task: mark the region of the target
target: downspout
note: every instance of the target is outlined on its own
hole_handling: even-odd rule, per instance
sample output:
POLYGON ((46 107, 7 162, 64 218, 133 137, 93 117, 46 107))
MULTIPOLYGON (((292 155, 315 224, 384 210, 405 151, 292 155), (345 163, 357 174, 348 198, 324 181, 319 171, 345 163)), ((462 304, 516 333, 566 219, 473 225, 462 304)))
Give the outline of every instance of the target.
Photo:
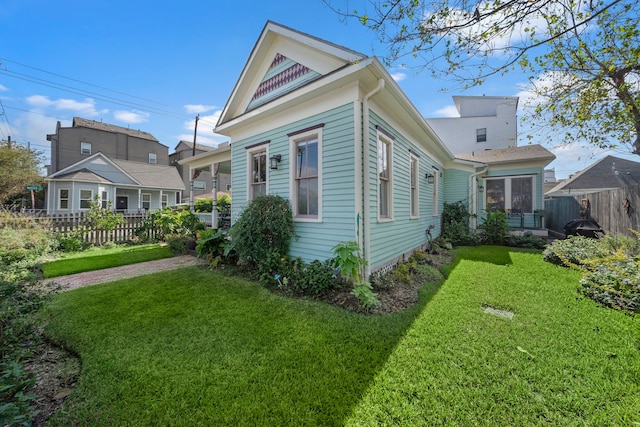
POLYGON ((364 279, 366 280, 370 273, 370 254, 371 250, 370 246, 370 226, 371 220, 370 205, 369 160, 370 157, 369 136, 370 116, 369 111, 369 99, 383 89, 385 85, 384 79, 380 78, 376 87, 364 96, 363 101, 363 127, 362 138, 363 166, 362 170, 363 176, 363 250, 363 257, 365 261, 365 266, 364 279))
POLYGON ((478 208, 477 191, 477 187, 474 182, 477 176, 481 175, 487 172, 489 166, 485 166, 482 170, 472 174, 469 177, 468 191, 468 195, 470 203, 470 215, 471 213, 470 222, 470 227, 474 232, 477 228, 477 218, 478 208))

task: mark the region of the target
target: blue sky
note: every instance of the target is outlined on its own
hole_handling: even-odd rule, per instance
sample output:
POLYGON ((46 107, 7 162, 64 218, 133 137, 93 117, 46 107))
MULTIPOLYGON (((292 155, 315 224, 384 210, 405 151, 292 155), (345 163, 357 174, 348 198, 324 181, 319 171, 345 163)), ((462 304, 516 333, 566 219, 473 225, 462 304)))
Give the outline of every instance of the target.
MULTIPOLYGON (((188 2, 120 0, 100 1, 3 0, 0 13, 0 139, 5 140, 9 134, 13 140, 49 154, 47 135, 55 132, 56 122, 69 127, 74 116, 140 129, 153 134, 172 151, 181 139, 192 141, 195 115, 200 114, 197 142, 213 145, 226 140, 213 134, 212 129, 266 21, 272 21, 369 55, 384 56, 385 48, 378 43, 376 35, 355 21, 343 22, 319 0, 246 1, 242 2, 193 0, 188 2)), ((450 82, 399 67, 389 69, 413 103, 425 117, 448 117, 455 111, 451 96, 459 95, 520 96, 527 76, 516 74, 490 79, 483 86, 464 91, 456 90, 450 82)), ((626 156, 618 152, 601 153, 593 149, 577 146, 557 149, 545 144, 559 158, 548 167, 555 168, 557 177, 563 178, 587 166, 606 153, 638 161, 638 156, 626 156)), ((364 0, 349 2, 351 8, 364 4, 364 0)))

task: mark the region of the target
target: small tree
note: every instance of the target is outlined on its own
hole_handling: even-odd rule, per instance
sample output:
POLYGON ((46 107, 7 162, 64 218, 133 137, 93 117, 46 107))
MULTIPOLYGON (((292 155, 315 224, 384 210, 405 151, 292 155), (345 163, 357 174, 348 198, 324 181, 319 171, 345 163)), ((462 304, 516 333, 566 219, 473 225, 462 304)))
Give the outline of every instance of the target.
MULTIPOLYGON (((95 195, 94 200, 90 201, 89 204, 90 208, 86 216, 97 230, 106 230, 108 237, 114 229, 125 222, 123 215, 115 212, 112 208, 112 201, 108 199, 106 208, 103 208, 99 195, 95 195)), ((100 247, 103 243, 100 233, 98 236, 98 243, 100 247)))

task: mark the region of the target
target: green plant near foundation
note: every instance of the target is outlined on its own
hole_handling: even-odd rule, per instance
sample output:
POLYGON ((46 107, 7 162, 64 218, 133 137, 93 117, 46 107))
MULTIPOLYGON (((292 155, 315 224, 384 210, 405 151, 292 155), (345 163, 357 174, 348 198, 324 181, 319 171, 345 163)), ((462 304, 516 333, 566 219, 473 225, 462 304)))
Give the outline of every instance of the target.
POLYGON ((353 281, 354 287, 351 293, 357 297, 362 307, 368 310, 372 310, 378 303, 377 294, 373 292, 371 284, 367 281, 363 280, 364 276, 364 269, 366 262, 360 253, 358 242, 348 241, 337 243, 332 250, 335 256, 333 266, 339 269, 341 274, 344 279, 353 281))

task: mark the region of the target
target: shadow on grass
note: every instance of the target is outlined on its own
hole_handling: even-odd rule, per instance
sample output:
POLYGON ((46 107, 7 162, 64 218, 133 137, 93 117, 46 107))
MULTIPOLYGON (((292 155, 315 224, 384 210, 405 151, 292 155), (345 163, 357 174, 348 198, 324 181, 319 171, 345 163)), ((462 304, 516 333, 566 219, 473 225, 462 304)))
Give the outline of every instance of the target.
POLYGON ((442 286, 443 280, 422 286, 418 303, 409 309, 390 315, 368 316, 353 314, 321 302, 295 299, 274 294, 253 283, 194 268, 80 289, 57 296, 52 308, 52 320, 47 329, 49 337, 75 350, 83 358, 83 373, 78 387, 66 405, 65 413, 52 419, 52 425, 108 425, 113 419, 125 419, 135 425, 207 424, 214 425, 339 425, 352 411, 420 313, 442 286))
POLYGON ((485 262, 497 265, 509 265, 513 264, 510 253, 514 248, 500 246, 484 245, 486 246, 474 247, 459 247, 455 249, 453 262, 442 269, 447 277, 454 270, 461 260, 485 262))

